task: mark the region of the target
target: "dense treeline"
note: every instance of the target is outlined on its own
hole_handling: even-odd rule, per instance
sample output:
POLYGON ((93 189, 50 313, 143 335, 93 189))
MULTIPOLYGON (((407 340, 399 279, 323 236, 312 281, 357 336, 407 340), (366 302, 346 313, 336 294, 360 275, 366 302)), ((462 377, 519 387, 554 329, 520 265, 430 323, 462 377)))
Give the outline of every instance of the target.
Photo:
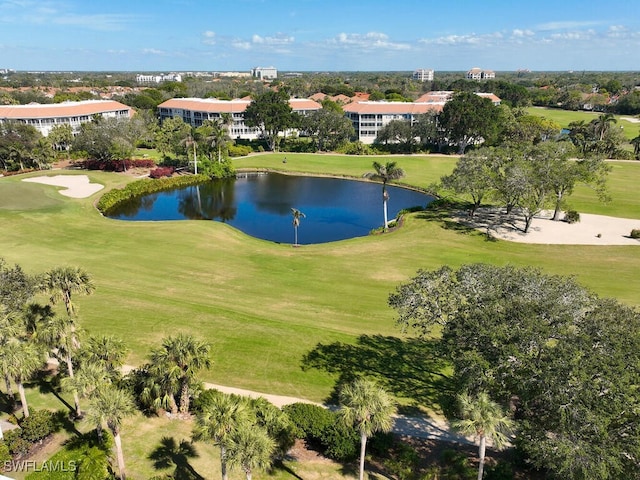
MULTIPOLYGON (((450 90, 494 93, 510 106, 536 105, 576 110, 585 108, 613 113, 635 115, 640 113, 640 92, 634 89, 640 85, 640 78, 637 72, 498 72, 496 79, 480 82, 466 80, 463 72, 437 72, 434 81, 421 83, 411 80, 411 72, 333 72, 329 73, 305 73, 300 76, 288 77, 283 75, 273 83, 285 87, 296 97, 307 97, 320 91, 326 94, 352 96, 356 92, 367 92, 378 100, 382 99, 411 101, 430 90, 450 90)), ((109 86, 138 87, 134 74, 93 72, 77 74, 71 73, 27 73, 17 72, 0 81, 0 87, 34 87, 26 91, 7 91, 0 93, 0 103, 13 103, 24 104, 34 101, 45 103, 95 98, 109 86), (45 96, 41 89, 48 85, 62 90, 52 98, 45 96), (92 87, 90 92, 71 92, 71 87, 92 87)), ((124 94, 118 99, 137 108, 153 108, 167 98, 178 97, 213 97, 225 99, 237 98, 264 93, 269 85, 251 78, 232 78, 205 76, 185 76, 182 82, 165 82, 153 88, 143 87, 144 91, 124 94)))

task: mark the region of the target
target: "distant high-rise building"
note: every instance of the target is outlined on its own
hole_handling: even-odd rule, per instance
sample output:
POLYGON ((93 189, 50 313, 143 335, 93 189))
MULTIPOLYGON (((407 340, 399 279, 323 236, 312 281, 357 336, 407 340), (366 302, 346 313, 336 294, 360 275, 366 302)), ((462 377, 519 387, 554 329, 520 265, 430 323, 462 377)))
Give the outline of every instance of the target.
POLYGON ((433 81, 434 79, 434 70, 432 69, 418 69, 414 71, 412 75, 412 79, 418 81, 422 82, 429 81, 433 81))

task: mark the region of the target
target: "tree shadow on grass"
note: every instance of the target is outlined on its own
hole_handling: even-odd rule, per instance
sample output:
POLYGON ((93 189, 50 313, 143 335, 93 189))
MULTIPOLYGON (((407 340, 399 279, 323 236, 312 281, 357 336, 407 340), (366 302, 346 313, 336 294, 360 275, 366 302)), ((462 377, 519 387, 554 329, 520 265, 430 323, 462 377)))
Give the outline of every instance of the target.
POLYGON ((469 226, 453 220, 455 213, 471 209, 470 208, 470 204, 462 202, 450 202, 440 206, 430 207, 418 214, 416 218, 429 221, 436 223, 440 223, 443 229, 453 231, 463 235, 482 234, 477 230, 469 226))
POLYGON ((438 351, 437 341, 414 338, 405 339, 391 336, 373 335, 361 335, 355 344, 336 342, 329 344, 319 344, 302 358, 302 370, 315 369, 339 375, 332 394, 326 401, 331 404, 337 404, 338 393, 342 385, 351 381, 358 376, 366 375, 374 378, 383 388, 399 397, 410 398, 418 405, 438 410, 444 397, 451 393, 452 385, 449 378, 443 373, 448 365, 438 351))
POLYGON ((174 437, 163 437, 160 442, 160 445, 153 450, 149 456, 149 459, 153 460, 155 470, 164 470, 175 465, 175 469, 172 474, 172 478, 176 480, 204 480, 204 477, 197 473, 189 462, 189 458, 196 458, 199 456, 191 442, 187 440, 182 440, 178 443, 174 437))
POLYGON ((75 413, 75 407, 69 403, 61 396, 60 391, 58 376, 51 376, 48 372, 40 371, 34 379, 34 383, 37 384, 40 393, 45 394, 51 394, 71 413, 75 413))

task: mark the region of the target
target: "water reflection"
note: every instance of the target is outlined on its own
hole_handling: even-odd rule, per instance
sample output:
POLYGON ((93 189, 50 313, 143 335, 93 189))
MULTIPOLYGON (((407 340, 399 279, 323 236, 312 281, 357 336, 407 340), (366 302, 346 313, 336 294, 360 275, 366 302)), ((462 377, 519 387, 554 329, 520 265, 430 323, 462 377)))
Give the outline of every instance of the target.
MULTIPOLYGON (((244 178, 219 180, 200 185, 151 194, 128 202, 109 214, 111 218, 142 221, 151 220, 201 219, 225 222, 252 236, 276 242, 294 243, 294 232, 290 209, 295 208, 304 212, 306 216, 300 223, 298 230, 298 239, 300 244, 322 243, 365 235, 383 224, 381 185, 372 183, 341 179, 272 174, 249 175, 244 178)), ((389 217, 393 219, 401 209, 427 205, 434 198, 419 192, 390 186, 389 217)))

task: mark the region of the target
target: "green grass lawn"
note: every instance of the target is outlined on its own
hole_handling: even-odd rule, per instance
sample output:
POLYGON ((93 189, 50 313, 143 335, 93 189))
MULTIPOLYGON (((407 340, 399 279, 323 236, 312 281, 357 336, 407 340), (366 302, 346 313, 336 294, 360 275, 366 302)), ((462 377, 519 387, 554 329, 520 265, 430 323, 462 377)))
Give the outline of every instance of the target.
MULTIPOLYGON (((570 123, 576 121, 582 121, 589 122, 598 117, 601 113, 597 112, 579 111, 573 111, 558 109, 538 107, 530 107, 526 109, 529 114, 545 117, 556 122, 563 128, 567 128, 570 123)), ((628 120, 631 116, 614 115, 617 121, 616 125, 623 127, 626 139, 630 140, 640 135, 640 123, 635 123, 628 120)))
MULTIPOLYGON (((317 369, 302 369, 302 358, 320 343, 361 348, 363 339, 400 337, 394 313, 387 305, 388 295, 402 282, 409 280, 418 270, 475 262, 537 266, 548 272, 573 276, 602 296, 614 296, 627 303, 638 305, 640 247, 550 246, 487 241, 482 234, 453 228, 443 218, 423 213, 411 214, 401 229, 392 233, 298 248, 255 239, 219 222, 185 221, 161 222, 124 222, 104 218, 92 207, 100 192, 87 199, 69 199, 58 194, 55 187, 33 184, 25 185, 19 177, 0 178, 0 221, 2 225, 0 253, 10 263, 19 263, 28 273, 38 273, 59 265, 79 265, 93 275, 97 288, 94 296, 77 298, 82 325, 90 332, 114 334, 124 339, 130 348, 128 363, 139 364, 164 336, 188 331, 212 343, 213 368, 202 376, 206 381, 321 401, 330 394, 337 374, 317 369)), ((282 164, 282 153, 238 159, 236 165, 242 168, 284 168, 304 172, 360 176, 371 169, 372 157, 287 154, 287 164, 282 164)), ((611 177, 612 203, 602 207, 587 190, 578 190, 571 204, 581 212, 603 213, 640 219, 640 212, 631 187, 640 180, 640 163, 615 162, 611 177)), ((455 158, 432 156, 393 157, 407 172, 406 183, 426 188, 454 166, 455 158)), ((90 172, 90 178, 110 188, 134 180, 126 175, 90 172)), ((430 399, 417 397, 414 401, 426 404, 430 399)))

